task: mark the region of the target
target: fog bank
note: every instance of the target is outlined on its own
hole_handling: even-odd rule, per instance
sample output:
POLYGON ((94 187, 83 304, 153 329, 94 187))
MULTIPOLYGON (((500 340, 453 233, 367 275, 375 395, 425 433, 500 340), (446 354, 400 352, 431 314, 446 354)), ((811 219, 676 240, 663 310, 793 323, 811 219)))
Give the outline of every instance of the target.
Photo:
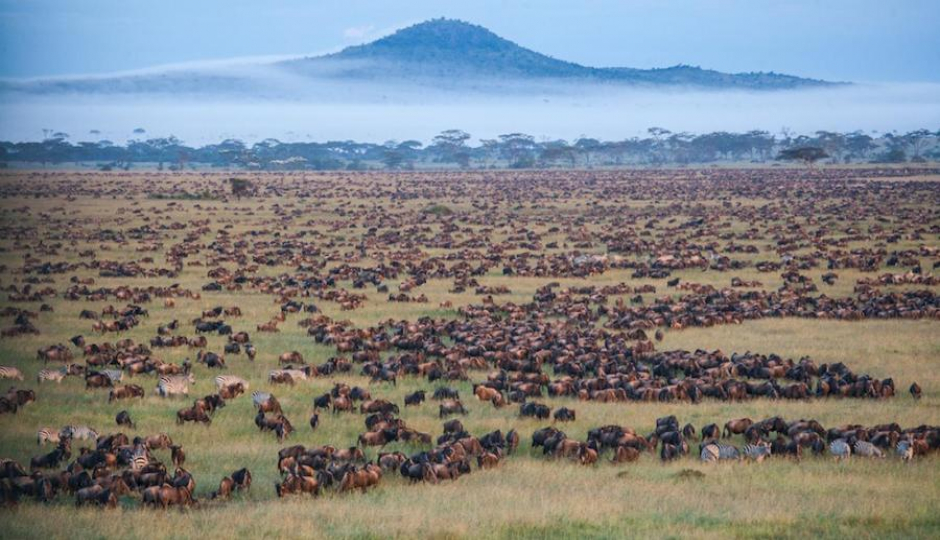
POLYGON ((562 85, 523 91, 508 87, 499 93, 466 91, 431 91, 426 88, 322 85, 314 92, 295 99, 194 95, 75 95, 59 94, 44 96, 0 95, 0 140, 41 140, 51 130, 68 133, 72 141, 110 140, 118 144, 130 139, 175 135, 190 145, 212 143, 228 138, 238 138, 250 143, 267 138, 294 141, 354 140, 373 142, 414 139, 426 142, 442 130, 458 127, 472 134, 475 140, 512 132, 524 132, 540 138, 574 139, 583 135, 611 141, 645 134, 647 127, 658 126, 677 132, 747 131, 757 129, 778 133, 784 127, 797 133, 811 133, 818 130, 883 132, 940 127, 940 84, 860 84, 828 89, 762 92, 642 89, 612 86, 587 88, 562 85), (135 128, 143 128, 147 133, 134 135, 135 128))

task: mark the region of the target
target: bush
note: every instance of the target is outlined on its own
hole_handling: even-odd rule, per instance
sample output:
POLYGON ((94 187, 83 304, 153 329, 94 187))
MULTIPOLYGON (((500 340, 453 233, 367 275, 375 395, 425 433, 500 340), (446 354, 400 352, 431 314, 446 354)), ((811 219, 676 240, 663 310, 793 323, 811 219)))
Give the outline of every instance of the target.
POLYGON ((435 204, 424 209, 422 213, 429 214, 439 216, 446 215, 450 215, 454 212, 448 207, 444 205, 439 204, 435 204))

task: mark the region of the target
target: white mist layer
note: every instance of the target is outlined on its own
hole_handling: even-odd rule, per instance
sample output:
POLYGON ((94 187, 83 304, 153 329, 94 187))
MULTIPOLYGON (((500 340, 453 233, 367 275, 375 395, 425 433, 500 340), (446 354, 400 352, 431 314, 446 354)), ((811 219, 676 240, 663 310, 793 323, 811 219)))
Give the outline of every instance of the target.
POLYGON ((784 127, 796 133, 812 133, 818 130, 882 132, 940 128, 940 84, 865 84, 825 89, 762 92, 640 89, 611 86, 543 85, 525 88, 505 84, 494 93, 493 88, 441 91, 412 86, 382 86, 326 82, 298 93, 295 98, 192 95, 51 94, 46 96, 0 95, 0 140, 39 140, 50 130, 68 133, 72 141, 110 140, 120 144, 129 139, 174 136, 193 146, 235 137, 250 143, 269 138, 292 141, 356 140, 366 142, 413 139, 427 141, 444 129, 459 128, 471 133, 475 140, 518 131, 542 138, 574 139, 583 135, 612 141, 644 135, 648 127, 659 126, 678 132, 701 133, 717 131, 741 132, 759 129, 777 133, 784 127), (135 128, 145 128, 146 134, 132 134, 135 128))

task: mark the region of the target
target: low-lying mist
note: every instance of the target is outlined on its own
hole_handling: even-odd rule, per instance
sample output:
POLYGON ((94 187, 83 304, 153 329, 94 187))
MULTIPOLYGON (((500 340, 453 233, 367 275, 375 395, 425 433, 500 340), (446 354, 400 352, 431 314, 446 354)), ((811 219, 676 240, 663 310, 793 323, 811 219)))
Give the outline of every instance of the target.
MULTIPOLYGON (((757 129, 778 133, 784 127, 796 133, 811 133, 817 130, 883 132, 940 127, 940 84, 859 84, 822 89, 760 92, 638 88, 612 85, 532 84, 521 86, 505 83, 495 87, 478 82, 458 83, 448 90, 431 90, 415 85, 338 82, 323 79, 304 87, 302 92, 213 93, 183 94, 172 92, 142 95, 85 93, 51 93, 44 95, 0 94, 0 141, 40 140, 54 131, 67 133, 72 141, 110 140, 120 144, 127 140, 174 135, 191 145, 211 143, 234 137, 250 143, 269 138, 291 141, 359 140, 369 142, 416 139, 427 142, 443 129, 460 128, 472 134, 474 139, 493 138, 503 133, 522 132, 541 138, 574 139, 583 135, 614 141, 644 134, 655 125, 679 132, 747 131, 757 129)), ((285 88, 297 81, 283 80, 285 88)))

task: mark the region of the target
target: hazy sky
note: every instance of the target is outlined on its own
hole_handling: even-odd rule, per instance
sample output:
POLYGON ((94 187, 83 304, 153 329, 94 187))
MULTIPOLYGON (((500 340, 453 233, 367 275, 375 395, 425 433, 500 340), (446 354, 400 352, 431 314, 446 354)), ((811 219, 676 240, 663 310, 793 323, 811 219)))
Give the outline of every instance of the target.
POLYGON ((563 59, 596 66, 661 67, 684 63, 726 71, 774 71, 832 80, 871 81, 940 81, 940 0, 479 0, 398 0, 0 0, 0 78, 112 72, 166 64, 236 57, 321 53, 368 41, 403 26, 442 16, 474 22, 531 49, 563 59))

